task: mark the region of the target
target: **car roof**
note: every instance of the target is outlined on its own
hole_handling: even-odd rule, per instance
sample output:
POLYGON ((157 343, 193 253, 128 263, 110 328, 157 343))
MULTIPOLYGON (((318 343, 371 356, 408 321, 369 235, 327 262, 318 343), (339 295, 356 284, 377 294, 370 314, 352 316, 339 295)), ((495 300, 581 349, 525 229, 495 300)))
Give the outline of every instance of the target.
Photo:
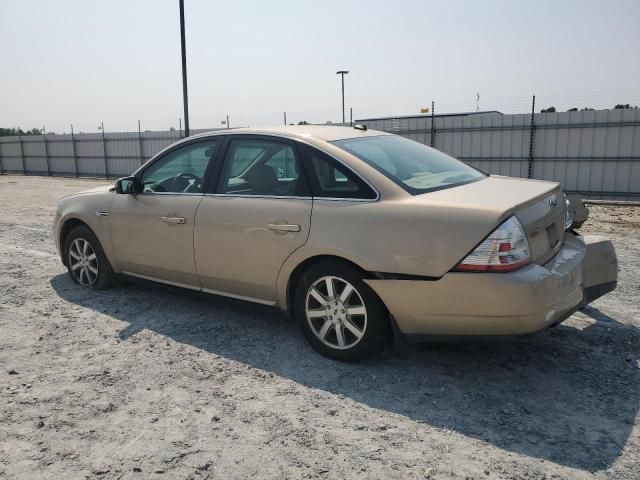
POLYGON ((330 141, 371 136, 391 135, 385 132, 374 130, 367 130, 346 126, 320 125, 294 125, 287 126, 256 128, 237 128, 222 130, 218 130, 195 135, 189 138, 231 134, 257 134, 276 135, 285 137, 305 139, 312 138, 318 140, 330 142, 330 141))

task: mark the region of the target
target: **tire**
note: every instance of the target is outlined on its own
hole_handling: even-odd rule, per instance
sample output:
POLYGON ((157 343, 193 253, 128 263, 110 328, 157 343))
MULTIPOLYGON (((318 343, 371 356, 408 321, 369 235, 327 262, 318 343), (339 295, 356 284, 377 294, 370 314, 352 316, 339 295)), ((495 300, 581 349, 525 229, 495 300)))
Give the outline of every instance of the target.
POLYGON ((113 284, 113 271, 96 236, 88 227, 83 226, 79 226, 72 229, 64 240, 64 252, 66 264, 69 274, 74 282, 85 287, 97 290, 107 289, 113 284))
POLYGON ((363 280, 363 275, 349 264, 338 261, 325 261, 310 266, 304 273, 295 291, 294 304, 294 313, 299 322, 306 338, 317 351, 328 358, 343 361, 357 361, 385 347, 389 331, 388 315, 386 309, 377 296, 363 280))

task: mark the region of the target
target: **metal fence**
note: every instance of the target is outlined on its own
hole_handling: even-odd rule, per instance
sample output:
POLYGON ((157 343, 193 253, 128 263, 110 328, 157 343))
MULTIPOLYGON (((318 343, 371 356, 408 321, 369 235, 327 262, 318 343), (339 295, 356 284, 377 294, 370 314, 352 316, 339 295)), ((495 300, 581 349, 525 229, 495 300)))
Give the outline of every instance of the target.
MULTIPOLYGON (((636 199, 640 196, 640 108, 627 109, 505 115, 495 112, 449 115, 426 115, 355 120, 371 128, 392 132, 435 147, 488 173, 560 181, 565 190, 596 198, 636 199)), ((154 132, 93 133, 0 137, 0 173, 114 178, 128 175, 154 154, 183 137, 180 130, 154 132)), ((213 129, 191 131, 198 133, 213 129)))
POLYGON ((538 179, 559 181, 567 192, 575 192, 594 198, 634 199, 640 197, 640 108, 629 109, 580 111, 569 112, 504 115, 497 112, 480 112, 476 114, 448 115, 426 115, 407 117, 360 119, 356 123, 366 124, 368 128, 395 133, 439 149, 488 173, 538 179))
MULTIPOLYGON (((35 175, 116 178, 128 175, 162 149, 183 138, 183 133, 179 130, 153 132, 132 132, 31 135, 0 137, 0 173, 35 175)), ((193 134, 214 130, 214 129, 191 130, 193 134)))

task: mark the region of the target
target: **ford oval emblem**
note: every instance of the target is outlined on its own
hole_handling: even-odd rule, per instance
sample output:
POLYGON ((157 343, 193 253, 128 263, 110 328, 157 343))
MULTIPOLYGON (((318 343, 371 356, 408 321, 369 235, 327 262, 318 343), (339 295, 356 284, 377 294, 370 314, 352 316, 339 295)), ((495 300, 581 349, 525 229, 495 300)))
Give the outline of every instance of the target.
POLYGON ((548 201, 549 205, 551 208, 555 208, 557 205, 557 201, 555 197, 550 197, 548 201))

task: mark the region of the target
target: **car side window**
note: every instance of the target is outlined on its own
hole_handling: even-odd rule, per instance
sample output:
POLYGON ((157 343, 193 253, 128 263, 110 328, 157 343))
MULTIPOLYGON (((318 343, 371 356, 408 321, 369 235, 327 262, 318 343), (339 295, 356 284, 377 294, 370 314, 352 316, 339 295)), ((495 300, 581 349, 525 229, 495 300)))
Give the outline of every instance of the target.
POLYGON ((298 165, 298 160, 293 146, 289 143, 271 140, 240 138, 231 140, 225 158, 219 182, 218 193, 244 195, 271 196, 310 196, 309 189, 298 165))
POLYGON ((144 193, 201 193, 207 167, 215 154, 217 142, 212 140, 184 146, 168 153, 142 172, 141 181, 144 193))
POLYGON ((306 158, 313 171, 313 177, 310 181, 314 197, 354 199, 376 199, 376 194, 374 190, 348 168, 326 154, 312 147, 305 146, 306 158))

